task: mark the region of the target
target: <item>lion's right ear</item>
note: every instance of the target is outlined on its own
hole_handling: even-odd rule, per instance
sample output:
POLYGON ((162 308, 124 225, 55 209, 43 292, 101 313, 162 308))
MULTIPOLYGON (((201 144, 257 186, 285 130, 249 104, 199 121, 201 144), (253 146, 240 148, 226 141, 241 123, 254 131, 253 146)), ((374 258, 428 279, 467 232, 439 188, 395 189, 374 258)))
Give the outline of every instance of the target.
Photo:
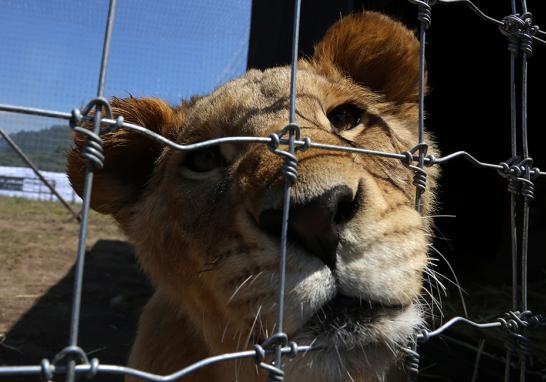
MULTIPOLYGON (((91 207, 99 212, 110 214, 114 213, 138 200, 155 167, 155 163, 163 149, 163 145, 138 133, 125 130, 119 130, 101 136, 103 141, 104 167, 100 169, 95 169, 91 202, 91 207)), ((183 108, 175 109, 162 100, 151 98, 132 98, 122 99, 114 98, 111 103, 114 117, 123 116, 125 121, 145 127, 174 141, 184 118, 183 108)), ((75 139, 76 147, 68 153, 67 174, 74 189, 78 195, 82 197, 85 173, 87 165, 86 159, 79 153, 85 142, 85 137, 76 134, 75 139)))
POLYGON ((383 95, 385 99, 396 104, 411 103, 418 104, 419 52, 419 42, 412 32, 400 23, 382 14, 371 12, 362 12, 346 16, 329 28, 322 40, 316 45, 314 54, 311 63, 319 73, 335 80, 341 75, 348 77, 355 82, 383 95))

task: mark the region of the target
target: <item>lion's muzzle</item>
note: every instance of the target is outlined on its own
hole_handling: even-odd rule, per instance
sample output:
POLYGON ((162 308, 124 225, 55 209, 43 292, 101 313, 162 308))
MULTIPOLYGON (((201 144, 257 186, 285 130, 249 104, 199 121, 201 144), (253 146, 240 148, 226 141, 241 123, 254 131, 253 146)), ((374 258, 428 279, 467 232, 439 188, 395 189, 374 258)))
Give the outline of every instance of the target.
MULTIPOLYGON (((339 227, 353 218, 359 205, 358 198, 354 196, 353 191, 346 185, 337 185, 315 198, 305 203, 293 203, 289 212, 288 231, 289 240, 295 241, 302 246, 311 254, 318 257, 331 269, 335 268, 337 250, 339 242, 339 227)), ((281 233, 282 209, 268 209, 260 213, 258 220, 259 227, 270 234, 277 235, 281 233)))

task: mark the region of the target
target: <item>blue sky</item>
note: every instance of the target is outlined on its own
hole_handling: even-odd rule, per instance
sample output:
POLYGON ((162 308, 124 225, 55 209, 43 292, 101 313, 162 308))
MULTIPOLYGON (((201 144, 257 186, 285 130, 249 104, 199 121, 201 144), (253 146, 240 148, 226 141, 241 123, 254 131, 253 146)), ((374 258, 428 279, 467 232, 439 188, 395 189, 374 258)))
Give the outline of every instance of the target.
MULTIPOLYGON (((175 103, 194 94, 206 94, 221 84, 243 73, 246 65, 251 8, 249 0, 156 0, 118 0, 105 92, 105 96, 157 96, 175 103)), ((0 57, 0 103, 67 111, 80 106, 96 95, 103 37, 109 0, 4 0, 0 17, 0 34, 3 48, 0 57)), ((46 118, 15 115, 0 112, 0 126, 9 132, 38 129, 63 122, 46 118)))

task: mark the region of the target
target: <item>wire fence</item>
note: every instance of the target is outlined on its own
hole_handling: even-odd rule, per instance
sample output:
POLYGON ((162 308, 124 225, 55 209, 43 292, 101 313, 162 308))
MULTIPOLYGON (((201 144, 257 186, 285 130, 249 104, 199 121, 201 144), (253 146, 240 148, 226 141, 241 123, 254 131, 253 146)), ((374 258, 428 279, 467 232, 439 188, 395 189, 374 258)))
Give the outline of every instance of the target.
POLYGON ((427 342, 458 323, 485 330, 499 328, 507 332, 504 381, 509 381, 512 365, 517 364, 520 382, 526 379, 528 340, 526 333, 545 324, 544 317, 530 311, 527 300, 527 281, 529 210, 534 194, 533 179, 546 174, 533 165, 528 146, 527 103, 528 64, 534 41, 546 45, 546 33, 534 25, 525 0, 521 0, 519 6, 512 0, 512 13, 500 21, 489 16, 468 0, 408 0, 418 8, 420 51, 419 74, 419 138, 415 146, 404 152, 387 152, 312 142, 310 138, 301 137, 299 126, 295 123, 297 61, 300 8, 300 0, 294 2, 289 121, 284 129, 267 137, 228 137, 209 140, 187 145, 179 144, 141 126, 125 122, 122 117, 114 118, 109 102, 103 96, 116 4, 116 0, 110 0, 96 97, 81 110, 75 109, 70 113, 11 105, 0 104, 1 111, 67 120, 74 133, 83 135, 88 139, 80 154, 88 160, 84 184, 78 249, 75 272, 70 331, 68 345, 51 360, 43 359, 40 365, 0 367, 0 376, 37 375, 48 381, 63 374, 68 382, 73 382, 77 376, 84 375, 90 378, 104 374, 135 376, 150 381, 175 381, 211 364, 242 359, 253 359, 260 368, 268 372, 270 381, 283 381, 283 359, 317 349, 311 345, 301 345, 291 341, 283 330, 286 263, 291 188, 297 180, 297 152, 311 148, 350 152, 363 155, 379 156, 400 161, 414 172, 413 182, 416 188, 415 209, 420 212, 422 207, 422 194, 427 191, 426 167, 436 166, 461 157, 482 169, 495 170, 507 180, 510 194, 512 257, 512 306, 495 321, 478 323, 463 317, 455 317, 436 329, 418 331, 405 352, 407 356, 406 367, 410 381, 419 373, 419 343, 427 342), (97 358, 89 359, 83 349, 78 346, 78 337, 87 230, 94 169, 101 168, 104 162, 101 134, 124 129, 157 141, 175 150, 192 151, 230 142, 266 145, 284 160, 284 185, 278 294, 275 333, 262 344, 256 344, 251 350, 209 357, 169 375, 161 376, 123 366, 102 364, 97 358), (483 162, 463 150, 437 158, 427 153, 424 123, 425 58, 426 37, 431 25, 432 5, 464 3, 481 18, 499 28, 501 33, 507 37, 510 54, 511 144, 510 159, 497 164, 483 162), (521 73, 516 73, 517 59, 521 61, 521 73), (272 364, 266 361, 267 355, 275 355, 272 364), (518 80, 522 83, 519 94, 515 86, 518 80), (93 129, 84 128, 83 123, 92 123, 93 129), (521 213, 521 225, 517 218, 521 213), (521 118, 518 124, 518 112, 521 118))

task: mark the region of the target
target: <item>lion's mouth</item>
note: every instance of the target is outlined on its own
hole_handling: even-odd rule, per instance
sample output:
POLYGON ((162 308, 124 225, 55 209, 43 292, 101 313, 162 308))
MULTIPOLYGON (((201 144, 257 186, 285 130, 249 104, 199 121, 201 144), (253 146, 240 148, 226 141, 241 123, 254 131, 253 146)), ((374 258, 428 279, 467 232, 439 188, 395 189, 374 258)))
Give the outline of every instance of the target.
POLYGON ((395 304, 389 305, 382 303, 338 294, 331 300, 318 310, 306 323, 303 328, 306 332, 310 332, 317 336, 342 331, 347 334, 361 332, 369 326, 385 317, 390 317, 398 315, 407 309, 409 305, 395 304))

